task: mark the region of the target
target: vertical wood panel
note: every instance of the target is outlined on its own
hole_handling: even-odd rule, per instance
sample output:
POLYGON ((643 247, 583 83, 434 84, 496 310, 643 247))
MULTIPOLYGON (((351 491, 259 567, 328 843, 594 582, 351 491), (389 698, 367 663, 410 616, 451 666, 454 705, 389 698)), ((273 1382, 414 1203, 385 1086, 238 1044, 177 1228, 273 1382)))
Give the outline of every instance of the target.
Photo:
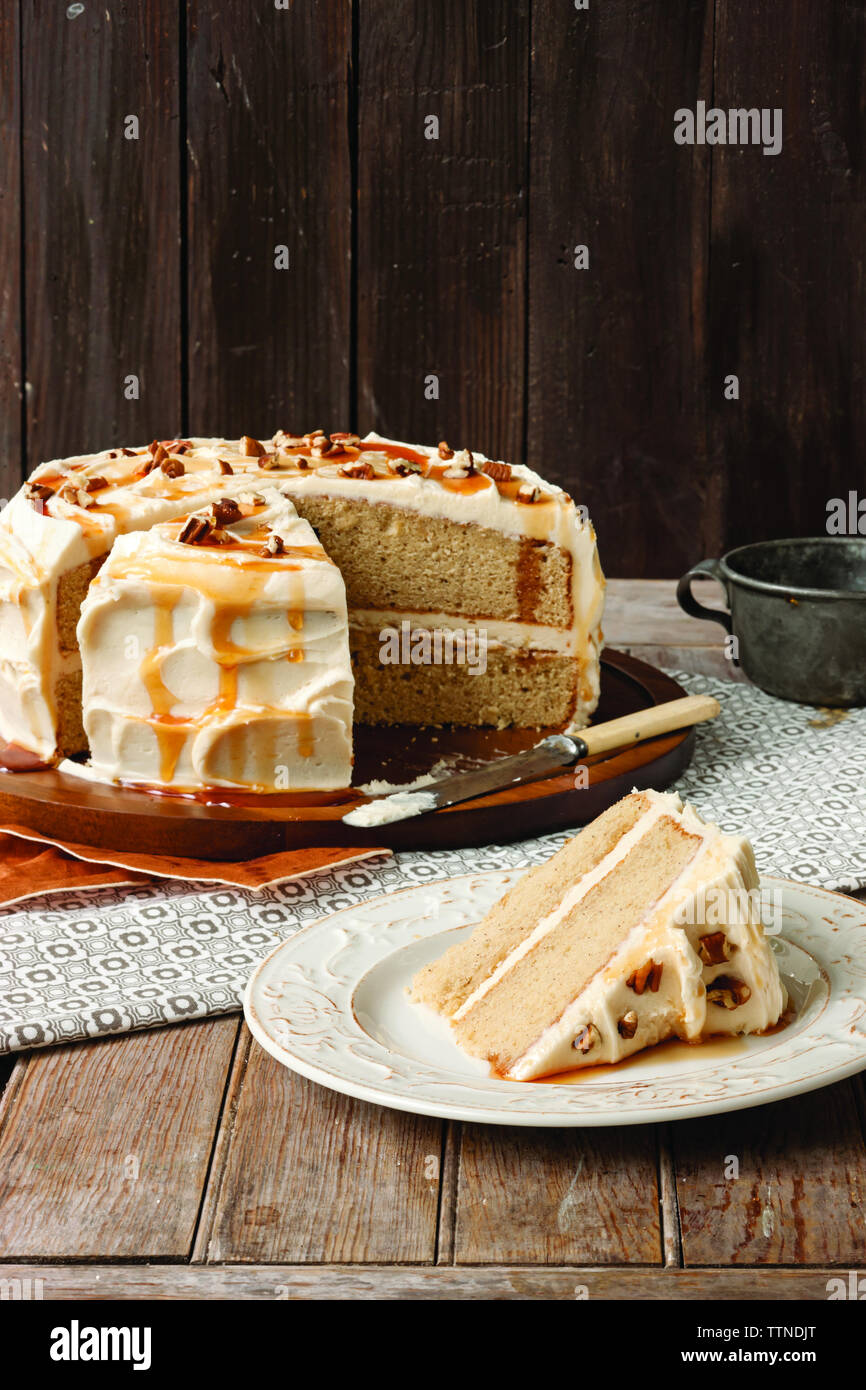
POLYGON ((464 1125, 462 1133, 455 1242, 455 1263, 660 1263, 661 1245, 656 1135, 652 1127, 553 1131, 464 1125))
POLYGON ((445 436, 451 443, 514 459, 523 453, 528 5, 504 0, 446 0, 434 6, 422 0, 360 0, 358 287, 358 425, 405 438, 431 442, 445 436), (425 377, 439 377, 439 399, 425 399, 425 377), (438 117, 439 139, 425 139, 425 118, 438 117))
POLYGON ((713 0, 665 0, 664 4, 609 0, 581 12, 556 0, 533 3, 533 40, 530 210, 529 461, 567 487, 592 512, 607 570, 622 577, 677 574, 716 541, 712 521, 719 484, 707 468, 705 423, 705 312, 709 202, 709 152, 675 145, 674 112, 710 90, 713 0), (589 269, 574 268, 576 245, 589 248, 589 269))
POLYGON ((186 1258, 190 1252, 238 1025, 236 1018, 223 1018, 42 1051, 19 1060, 0 1113, 0 1259, 186 1258))
POLYGON ((230 1262, 432 1262, 435 1253, 442 1139, 440 1121, 381 1108, 353 1100, 313 1084, 283 1068, 253 1042, 245 1069, 236 1068, 229 1098, 234 1127, 222 1148, 218 1191, 209 1194, 202 1225, 209 1233, 207 1259, 230 1262))
POLYGON ((851 1083, 847 1082, 794 1100, 733 1115, 680 1124, 673 1129, 684 1262, 687 1266, 729 1264, 839 1264, 857 1267, 866 1259, 866 1228, 862 1217, 866 1199, 866 1155, 851 1083))
POLYGON ((171 434, 180 424, 180 400, 177 43, 177 0, 143 0, 135 5, 109 0, 77 8, 44 0, 23 0, 23 105, 29 466, 45 458, 171 434), (140 399, 125 399, 124 380, 130 373, 140 377, 140 399), (125 117, 138 116, 139 139, 124 139, 125 117))
POLYGON ((724 108, 783 108, 783 149, 777 156, 765 156, 759 147, 715 147, 713 159, 711 295, 712 423, 717 454, 728 472, 727 544, 775 536, 824 532, 827 500, 856 488, 866 494, 866 333, 866 172, 863 167, 866 120, 866 11, 862 5, 796 0, 783 6, 749 6, 718 0, 715 105, 724 108), (721 382, 727 372, 740 375, 740 401, 725 402, 721 382))
POLYGON ((267 435, 280 427, 294 430, 347 428, 350 408, 350 269, 352 192, 348 118, 351 47, 351 6, 344 0, 315 0, 278 11, 270 0, 246 4, 214 4, 209 0, 189 0, 188 109, 190 432, 267 435), (275 267, 275 246, 288 248, 289 269, 275 267))
POLYGON ((17 488, 22 478, 21 396, 22 389, 21 295, 20 134, 19 11, 17 1, 8 0, 0 11, 0 68, 3 78, 0 88, 0 497, 7 499, 17 488))

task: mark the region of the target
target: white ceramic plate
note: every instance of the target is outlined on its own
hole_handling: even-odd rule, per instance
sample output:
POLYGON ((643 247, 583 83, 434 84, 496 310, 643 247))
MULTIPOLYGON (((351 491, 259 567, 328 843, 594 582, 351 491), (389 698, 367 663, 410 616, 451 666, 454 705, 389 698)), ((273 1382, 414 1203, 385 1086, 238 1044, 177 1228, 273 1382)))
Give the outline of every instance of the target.
POLYGON ((517 1083, 491 1077, 486 1063, 465 1056, 451 1040, 449 1026, 429 1010, 410 1004, 405 990, 416 970, 470 930, 524 870, 462 876, 433 885, 401 890, 332 914, 293 935, 256 967, 243 1003, 248 1024, 260 1045, 289 1068, 331 1089, 396 1109, 459 1120, 516 1125, 568 1127, 669 1121, 754 1106, 800 1094, 847 1077, 866 1066, 866 905, 845 896, 772 878, 762 880, 764 891, 782 890, 782 931, 772 942, 797 1013, 777 1034, 689 1045, 673 1042, 642 1052, 615 1067, 573 1073, 573 1082, 517 1083))

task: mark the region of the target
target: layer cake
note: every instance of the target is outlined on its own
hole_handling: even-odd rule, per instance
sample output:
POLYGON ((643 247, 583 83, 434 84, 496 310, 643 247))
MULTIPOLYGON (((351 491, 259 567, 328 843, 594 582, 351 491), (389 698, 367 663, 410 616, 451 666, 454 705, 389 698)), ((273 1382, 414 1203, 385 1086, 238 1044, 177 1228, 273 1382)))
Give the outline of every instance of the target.
POLYGON ((486 1058, 500 1075, 519 1081, 619 1060, 670 1037, 694 1043, 710 1035, 758 1032, 777 1024, 786 1004, 786 993, 761 922, 758 875, 749 841, 725 835, 674 795, 648 791, 631 794, 602 814, 548 861, 530 870, 493 908, 466 940, 453 946, 414 977, 411 997, 449 1019, 457 1042, 469 1054, 486 1058))

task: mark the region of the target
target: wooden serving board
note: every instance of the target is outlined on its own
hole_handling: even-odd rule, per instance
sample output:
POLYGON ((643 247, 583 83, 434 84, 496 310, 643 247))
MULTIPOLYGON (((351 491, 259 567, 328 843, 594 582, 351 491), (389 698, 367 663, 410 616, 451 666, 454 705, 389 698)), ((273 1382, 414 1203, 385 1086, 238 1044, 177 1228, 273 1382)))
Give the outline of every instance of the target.
MULTIPOLYGON (((372 830, 344 826, 341 816, 367 798, 351 789, 330 793, 236 794, 215 790, 196 798, 94 783, 50 769, 16 773, 0 771, 0 821, 26 826, 47 835, 101 848, 214 860, 247 859, 287 849, 311 846, 387 845, 395 849, 436 849, 508 841, 586 823, 634 787, 664 788, 688 766, 695 745, 693 728, 587 759, 589 786, 575 786, 575 769, 524 786, 512 787, 454 808, 372 830)), ((482 729, 357 726, 355 782, 409 783, 444 759, 455 773, 536 744, 547 730, 482 729)), ((628 655, 608 650, 602 659, 602 693, 596 723, 685 695, 684 689, 660 671, 628 655)))

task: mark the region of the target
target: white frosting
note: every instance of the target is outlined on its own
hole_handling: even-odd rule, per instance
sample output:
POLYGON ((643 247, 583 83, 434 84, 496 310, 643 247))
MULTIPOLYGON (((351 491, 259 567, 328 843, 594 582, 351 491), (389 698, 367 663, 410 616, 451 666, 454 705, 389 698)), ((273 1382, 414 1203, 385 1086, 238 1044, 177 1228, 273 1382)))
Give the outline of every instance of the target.
POLYGON ((277 490, 257 488, 264 505, 246 506, 250 514, 221 528, 230 545, 182 544, 183 519, 119 537, 84 601, 78 631, 84 670, 84 718, 95 775, 181 790, 221 787, 271 791, 348 786, 351 775, 351 676, 344 584, 338 570, 326 557, 311 528, 277 490), (264 557, 262 547, 270 534, 281 538, 284 553, 264 557))
POLYGON ((725 836, 717 827, 706 823, 674 794, 646 792, 651 806, 592 871, 567 890, 560 902, 475 990, 451 1018, 459 1024, 511 969, 570 913, 587 894, 622 862, 661 817, 670 817, 701 844, 658 901, 649 905, 608 962, 563 1012, 505 1073, 514 1080, 525 1080, 575 1068, 614 1062, 672 1035, 694 1043, 706 1035, 762 1031, 776 1023, 786 1006, 786 994, 756 906, 758 878, 751 849, 746 839, 725 836), (733 1009, 707 1001, 707 990, 719 976, 733 976, 747 987, 750 997, 733 1009), (705 966, 699 954, 701 936, 721 931, 729 944, 730 958, 726 963, 705 966), (662 966, 659 988, 639 995, 625 982, 650 959, 662 966), (631 1010, 637 1015, 637 1028, 632 1038, 622 1038, 617 1024, 631 1010), (575 1048, 575 1040, 590 1023, 596 1031, 592 1047, 585 1054, 575 1048), (707 922, 707 905, 722 902, 728 907, 723 920, 707 922))
POLYGON ((431 793, 420 791, 396 792, 386 798, 369 802, 357 808, 343 817, 344 823, 358 827, 376 827, 422 814, 434 809, 436 805, 436 797, 431 793))

